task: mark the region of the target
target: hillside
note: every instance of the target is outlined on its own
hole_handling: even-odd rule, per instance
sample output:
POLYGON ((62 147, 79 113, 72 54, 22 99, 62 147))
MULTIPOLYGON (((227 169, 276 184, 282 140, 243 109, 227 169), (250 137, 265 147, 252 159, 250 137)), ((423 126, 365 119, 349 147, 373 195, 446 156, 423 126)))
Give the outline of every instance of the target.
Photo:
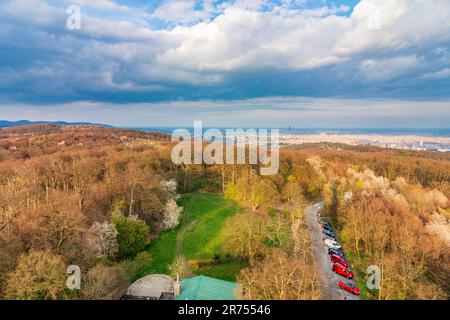
POLYGON ((385 150, 371 147, 354 147, 331 144, 314 144, 280 151, 280 171, 272 176, 260 176, 257 165, 175 165, 170 158, 172 144, 164 134, 95 126, 58 126, 51 123, 0 129, 0 297, 11 299, 119 299, 135 279, 152 273, 179 274, 182 278, 203 274, 222 279, 237 281, 244 286, 244 299, 318 299, 328 297, 317 271, 319 262, 313 248, 321 248, 321 256, 329 263, 320 232, 311 238, 311 221, 305 221, 306 208, 323 199, 323 215, 329 221, 354 273, 354 279, 365 299, 448 299, 450 292, 450 213, 450 162, 447 155, 423 152, 385 150), (66 265, 79 265, 87 280, 80 292, 66 289, 66 265), (384 279, 379 290, 367 290, 365 273, 369 265, 382 266, 384 279), (37 279, 45 279, 45 287, 37 279))
POLYGON ((170 136, 156 132, 148 132, 119 129, 108 127, 90 125, 76 126, 72 125, 38 124, 14 127, 0 128, 0 160, 27 158, 45 154, 51 154, 63 150, 89 149, 98 146, 109 146, 135 142, 140 140, 147 141, 165 141, 170 140, 170 136))
POLYGON ((99 124, 87 122, 73 122, 57 121, 51 122, 53 121, 34 121, 24 120, 14 121, 0 120, 0 128, 12 127, 21 126, 28 126, 38 124, 51 124, 55 125, 74 126, 78 126, 87 125, 92 126, 94 125, 107 127, 109 125, 103 124, 99 124))

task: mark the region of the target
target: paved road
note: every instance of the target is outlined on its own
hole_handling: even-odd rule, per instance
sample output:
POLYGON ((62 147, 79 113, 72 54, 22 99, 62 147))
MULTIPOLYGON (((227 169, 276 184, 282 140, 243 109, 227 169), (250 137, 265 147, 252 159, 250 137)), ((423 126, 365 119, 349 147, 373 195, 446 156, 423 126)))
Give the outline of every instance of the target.
POLYGON ((323 204, 322 202, 308 208, 306 214, 306 221, 309 227, 311 235, 313 251, 316 263, 319 283, 319 286, 321 291, 322 299, 329 300, 360 300, 360 298, 344 291, 338 286, 339 281, 346 279, 336 274, 332 270, 332 264, 329 257, 327 248, 324 244, 322 231, 317 216, 318 212, 323 209, 323 204))

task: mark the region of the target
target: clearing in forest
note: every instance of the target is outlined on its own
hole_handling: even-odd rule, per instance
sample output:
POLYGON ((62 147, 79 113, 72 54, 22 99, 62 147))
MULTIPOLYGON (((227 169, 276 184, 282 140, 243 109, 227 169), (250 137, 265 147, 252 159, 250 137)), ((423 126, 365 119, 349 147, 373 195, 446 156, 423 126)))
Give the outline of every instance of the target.
POLYGON ((221 233, 225 220, 238 212, 242 212, 242 208, 234 202, 226 199, 220 194, 194 194, 184 196, 181 201, 184 211, 180 225, 176 229, 166 232, 152 242, 148 248, 148 252, 152 255, 152 262, 146 274, 155 273, 169 274, 169 265, 173 262, 177 255, 183 256, 187 261, 194 260, 207 260, 217 258, 221 259, 219 263, 198 268, 192 271, 198 275, 203 275, 235 282, 237 273, 246 265, 242 263, 233 261, 223 261, 224 255, 222 250, 221 233))

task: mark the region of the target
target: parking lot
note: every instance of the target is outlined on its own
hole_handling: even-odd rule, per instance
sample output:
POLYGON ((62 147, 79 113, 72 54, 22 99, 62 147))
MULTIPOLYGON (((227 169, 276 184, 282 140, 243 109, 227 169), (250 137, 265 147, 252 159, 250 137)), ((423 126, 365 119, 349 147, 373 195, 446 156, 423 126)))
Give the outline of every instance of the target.
POLYGON ((306 218, 311 234, 313 250, 313 255, 314 253, 316 263, 320 289, 322 294, 322 298, 328 300, 360 300, 360 297, 352 294, 341 289, 339 286, 339 281, 347 281, 354 282, 339 275, 332 271, 333 264, 328 253, 328 248, 324 242, 324 235, 321 226, 318 221, 318 214, 323 207, 323 203, 319 203, 308 208, 306 214, 306 218))

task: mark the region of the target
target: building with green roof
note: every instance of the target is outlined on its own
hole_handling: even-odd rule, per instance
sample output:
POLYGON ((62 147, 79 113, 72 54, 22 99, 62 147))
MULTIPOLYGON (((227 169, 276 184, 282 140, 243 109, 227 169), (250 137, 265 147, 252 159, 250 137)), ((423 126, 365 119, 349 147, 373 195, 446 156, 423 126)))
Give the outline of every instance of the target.
POLYGON ((180 294, 174 298, 177 300, 239 300, 242 294, 242 286, 236 283, 208 277, 206 276, 198 276, 181 281, 180 294))

